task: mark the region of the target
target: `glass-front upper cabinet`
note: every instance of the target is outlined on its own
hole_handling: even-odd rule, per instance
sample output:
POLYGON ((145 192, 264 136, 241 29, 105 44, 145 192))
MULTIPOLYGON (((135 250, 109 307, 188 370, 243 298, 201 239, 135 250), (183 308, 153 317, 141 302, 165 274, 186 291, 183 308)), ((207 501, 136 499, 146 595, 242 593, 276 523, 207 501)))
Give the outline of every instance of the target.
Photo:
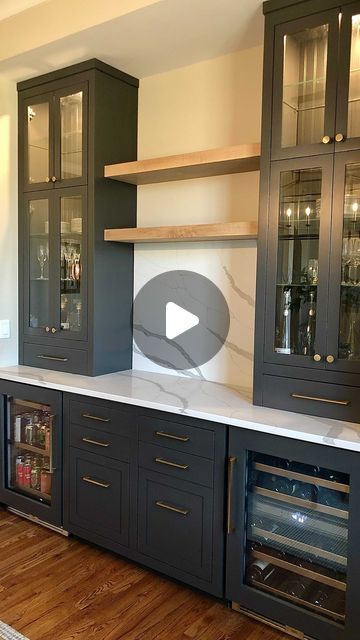
POLYGON ((87 121, 88 101, 87 83, 83 83, 75 87, 61 90, 53 94, 47 94, 25 101, 22 108, 24 123, 24 137, 22 144, 24 149, 23 178, 25 191, 30 191, 69 186, 84 185, 87 181, 87 121))
POLYGON ((335 146, 335 151, 341 151, 348 149, 360 148, 360 2, 344 7, 341 17, 340 42, 339 52, 340 50, 338 89, 335 146))
POLYGON ((274 291, 273 295, 268 297, 266 336, 267 345, 266 354, 267 361, 310 366, 323 366, 320 355, 324 353, 324 330, 326 319, 329 251, 330 241, 330 197, 326 186, 331 179, 331 160, 327 158, 312 160, 285 161, 273 169, 272 184, 271 225, 268 278, 268 291, 274 291))
POLYGON ((336 71, 339 23, 338 18, 338 11, 334 10, 293 21, 277 27, 275 33, 273 108, 273 131, 272 154, 273 158, 280 158, 327 153, 332 150, 335 121, 336 93, 336 71))

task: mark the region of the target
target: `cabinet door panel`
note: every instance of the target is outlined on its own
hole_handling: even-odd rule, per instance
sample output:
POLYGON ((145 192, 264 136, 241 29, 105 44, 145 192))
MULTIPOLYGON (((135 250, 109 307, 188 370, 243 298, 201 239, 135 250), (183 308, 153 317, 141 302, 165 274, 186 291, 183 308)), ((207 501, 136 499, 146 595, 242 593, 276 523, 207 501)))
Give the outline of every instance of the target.
POLYGON ((23 135, 23 185, 24 191, 33 191, 46 189, 52 186, 51 178, 53 173, 54 151, 53 126, 53 94, 44 94, 46 95, 37 96, 22 103, 23 135))
POLYGON ((360 532, 358 521, 358 503, 360 475, 356 453, 337 450, 328 447, 261 434, 246 433, 230 428, 229 452, 232 457, 233 478, 230 505, 231 524, 227 550, 227 597, 243 606, 285 626, 297 629, 307 636, 321 637, 327 640, 355 640, 359 623, 357 593, 359 580, 356 567, 357 539, 360 532))
POLYGON ((360 148, 360 25, 360 2, 356 2, 342 8, 339 51, 340 53, 337 103, 336 132, 335 151, 341 151, 360 148))
POLYGON ((56 179, 55 188, 87 184, 87 156, 88 134, 88 83, 82 83, 56 92, 55 97, 55 175, 56 179))
POLYGON ((342 154, 337 154, 335 163, 332 235, 331 268, 330 278, 329 301, 328 335, 326 352, 329 360, 327 364, 327 369, 348 372, 360 373, 360 151, 353 151, 342 154))
POLYGON ((171 567, 205 580, 211 581, 212 568, 212 490, 179 480, 172 479, 167 476, 149 471, 140 469, 139 476, 139 551, 144 554, 169 566, 169 571, 171 575, 171 567))
POLYGON ((332 10, 290 22, 275 28, 275 36, 273 106, 273 134, 272 155, 273 159, 330 153, 333 148, 336 100, 336 75, 338 48, 338 10, 332 10))
POLYGON ((125 546, 129 545, 129 464, 113 461, 94 454, 84 452, 70 447, 70 474, 69 487, 70 505, 69 510, 70 522, 82 528, 103 536, 125 546))
POLYGON ((272 167, 268 259, 266 320, 265 333, 266 342, 265 361, 269 362, 320 368, 325 367, 322 358, 325 352, 325 340, 330 241, 331 195, 325 186, 331 182, 333 160, 331 156, 274 163, 272 167))

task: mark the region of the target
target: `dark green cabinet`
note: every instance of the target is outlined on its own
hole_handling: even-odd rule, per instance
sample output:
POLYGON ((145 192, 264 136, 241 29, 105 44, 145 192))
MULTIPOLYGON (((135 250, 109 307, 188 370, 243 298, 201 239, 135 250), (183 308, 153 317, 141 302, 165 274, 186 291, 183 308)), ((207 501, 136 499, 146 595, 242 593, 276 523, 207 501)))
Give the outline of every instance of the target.
POLYGON ((110 245, 103 240, 104 228, 136 226, 136 187, 107 180, 102 176, 105 163, 135 159, 137 150, 137 80, 95 60, 93 60, 19 84, 19 162, 20 348, 20 363, 90 376, 131 368, 132 348, 133 247, 129 245, 122 247, 110 245))
POLYGON ((357 110, 360 106, 360 76, 356 63, 360 43, 360 4, 346 4, 342 13, 331 0, 319 7, 319 3, 299 2, 282 9, 265 2, 266 22, 260 218, 258 262, 254 397, 255 404, 342 419, 359 421, 358 406, 352 387, 359 388, 360 358, 360 315, 359 311, 360 271, 360 155, 357 110), (296 103, 296 114, 289 103, 296 103), (272 112, 266 106, 272 103, 272 112))
POLYGON ((359 584, 359 567, 357 543, 360 534, 359 493, 360 482, 358 454, 289 439, 230 428, 229 445, 229 462, 231 466, 229 496, 226 597, 235 603, 235 608, 249 610, 282 627, 297 637, 312 637, 324 640, 352 640, 357 638, 360 621, 357 599, 359 584))

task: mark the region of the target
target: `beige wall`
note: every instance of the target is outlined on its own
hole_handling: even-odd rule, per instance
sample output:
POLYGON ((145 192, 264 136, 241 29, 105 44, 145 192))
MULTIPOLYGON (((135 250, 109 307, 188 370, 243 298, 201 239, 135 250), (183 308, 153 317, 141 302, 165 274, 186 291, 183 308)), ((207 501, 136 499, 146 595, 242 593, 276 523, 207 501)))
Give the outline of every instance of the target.
MULTIPOLYGON (((256 141, 260 140, 262 58, 262 47, 257 47, 143 79, 140 84, 139 121, 139 159, 256 141)), ((137 246, 135 253, 135 282, 136 292, 149 279, 159 273, 173 269, 187 269, 196 271, 212 279, 220 288, 227 299, 231 315, 231 324, 228 343, 212 361, 201 368, 201 374, 209 379, 232 384, 251 385, 252 373, 256 252, 256 242, 235 241, 219 243, 195 243, 137 246)), ((210 222, 234 220, 257 220, 259 173, 253 173, 144 186, 138 188, 138 226, 210 222)), ((148 361, 135 350, 134 367, 166 372, 148 361)))
POLYGON ((0 78, 0 242, 1 268, 0 293, 0 319, 11 319, 11 339, 0 340, 0 366, 17 363, 17 306, 18 302, 17 263, 17 102, 16 85, 0 78))

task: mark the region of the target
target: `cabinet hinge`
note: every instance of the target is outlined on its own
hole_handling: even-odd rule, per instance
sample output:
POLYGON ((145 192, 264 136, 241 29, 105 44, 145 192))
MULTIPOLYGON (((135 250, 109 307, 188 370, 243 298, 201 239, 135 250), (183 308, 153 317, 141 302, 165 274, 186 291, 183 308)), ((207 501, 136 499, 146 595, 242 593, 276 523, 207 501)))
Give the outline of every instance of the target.
POLYGON ((304 640, 305 638, 305 634, 301 631, 297 629, 289 627, 290 626, 285 626, 284 628, 284 632, 300 640, 304 640))

